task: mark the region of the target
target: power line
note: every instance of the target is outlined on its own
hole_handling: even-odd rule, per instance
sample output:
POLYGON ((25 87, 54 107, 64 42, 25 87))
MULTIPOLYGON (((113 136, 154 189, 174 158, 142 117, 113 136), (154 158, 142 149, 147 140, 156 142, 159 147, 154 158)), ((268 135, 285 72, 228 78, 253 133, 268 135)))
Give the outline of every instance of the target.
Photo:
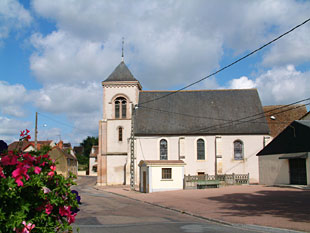
MULTIPOLYGON (((304 99, 285 105, 283 105, 279 107, 266 111, 262 112, 252 115, 248 116, 235 120, 226 119, 210 117, 193 115, 184 113, 176 112, 174 112, 166 110, 154 108, 142 106, 139 107, 141 108, 148 109, 148 110, 161 112, 169 114, 181 115, 182 116, 199 119, 208 119, 222 121, 226 121, 229 123, 233 122, 234 121, 243 122, 241 121, 252 117, 253 117, 272 112, 294 105, 310 100, 310 96, 309 98, 304 99)), ((303 106, 305 105, 301 105, 301 107, 303 106)), ((210 127, 212 127, 211 125, 210 127)))
POLYGON ((215 75, 220 72, 239 62, 252 55, 266 47, 278 40, 284 36, 288 34, 305 24, 310 21, 310 18, 308 18, 308 19, 294 27, 288 31, 284 33, 267 43, 257 49, 256 49, 242 57, 218 70, 211 74, 182 88, 164 95, 138 104, 139 107, 147 103, 153 102, 167 97, 190 87, 210 77, 215 75))
MULTIPOLYGON (((228 127, 229 127, 236 121, 233 121, 229 123, 229 126, 227 123, 216 125, 211 126, 206 128, 202 128, 191 132, 192 133, 194 133, 202 131, 207 132, 213 130, 214 128, 217 129, 228 127)), ((254 119, 252 119, 245 121, 240 121, 240 119, 236 120, 239 123, 234 124, 234 126, 241 124, 248 123, 264 123, 262 122, 253 122, 253 121, 266 117, 265 115, 258 117, 254 119)), ((282 113, 285 112, 297 109, 298 108, 310 105, 310 103, 306 103, 308 104, 301 105, 294 108, 287 109, 267 116, 268 117, 273 115, 277 115, 282 113)))
POLYGON ((38 112, 38 114, 44 117, 57 123, 63 125, 67 127, 78 131, 84 134, 85 134, 85 132, 71 125, 61 121, 55 119, 42 113, 38 112))

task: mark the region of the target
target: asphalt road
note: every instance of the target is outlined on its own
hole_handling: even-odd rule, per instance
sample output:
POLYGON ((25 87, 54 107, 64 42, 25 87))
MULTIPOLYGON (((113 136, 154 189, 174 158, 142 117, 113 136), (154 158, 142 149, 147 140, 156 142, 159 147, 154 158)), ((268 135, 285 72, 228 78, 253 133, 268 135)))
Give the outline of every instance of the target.
POLYGON ((234 224, 228 225, 205 220, 204 219, 177 212, 124 197, 118 195, 95 189, 96 177, 78 177, 78 184, 74 189, 78 190, 81 196, 82 203, 80 207, 81 211, 78 213, 74 227, 76 232, 78 227, 80 233, 104 233, 108 232, 119 233, 129 233, 133 232, 138 233, 167 233, 182 232, 189 233, 212 232, 226 233, 231 232, 272 232, 276 233, 281 232, 293 232, 289 231, 248 225, 238 225, 234 224))

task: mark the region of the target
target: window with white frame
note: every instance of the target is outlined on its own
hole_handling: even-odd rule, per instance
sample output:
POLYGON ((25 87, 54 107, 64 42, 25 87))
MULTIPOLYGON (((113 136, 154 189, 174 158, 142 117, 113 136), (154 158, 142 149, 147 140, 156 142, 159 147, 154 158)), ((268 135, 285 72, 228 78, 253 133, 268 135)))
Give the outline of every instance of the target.
POLYGON ((241 140, 237 140, 235 141, 234 142, 234 159, 237 160, 243 160, 244 158, 244 146, 242 141, 241 140))
POLYGON ((167 160, 168 158, 168 154, 166 153, 168 152, 167 148, 168 150, 167 145, 167 140, 165 139, 161 139, 160 142, 160 160, 167 160))

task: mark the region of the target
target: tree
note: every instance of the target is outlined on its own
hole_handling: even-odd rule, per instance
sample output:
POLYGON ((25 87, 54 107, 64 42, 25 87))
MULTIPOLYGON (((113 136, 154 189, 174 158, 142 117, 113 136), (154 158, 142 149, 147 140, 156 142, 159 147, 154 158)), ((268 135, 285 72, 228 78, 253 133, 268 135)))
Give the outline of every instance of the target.
POLYGON ((83 153, 84 156, 88 158, 89 158, 89 155, 91 151, 92 146, 97 145, 98 145, 98 137, 89 136, 85 139, 84 139, 82 143, 79 144, 84 148, 83 153))

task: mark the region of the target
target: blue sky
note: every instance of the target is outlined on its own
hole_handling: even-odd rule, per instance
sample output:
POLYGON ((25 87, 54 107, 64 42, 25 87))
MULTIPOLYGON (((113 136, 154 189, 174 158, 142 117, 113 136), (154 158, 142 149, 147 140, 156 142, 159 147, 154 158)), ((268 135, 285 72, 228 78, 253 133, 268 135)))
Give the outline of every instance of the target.
MULTIPOLYGON (((175 90, 202 78, 253 50, 305 20, 309 17, 310 1, 277 0, 273 1, 243 1, 239 0, 227 1, 149 1, 103 1, 91 0, 87 1, 35 0, 24 1, 12 0, 2 0, 0 4, 0 139, 10 142, 17 139, 19 130, 27 128, 34 132, 35 111, 39 112, 39 140, 49 139, 69 141, 74 145, 80 143, 84 137, 98 134, 98 123, 102 115, 101 105, 102 93, 101 82, 111 73, 121 60, 121 39, 125 36, 125 62, 145 90, 175 90)), ((211 78, 192 87, 194 89, 246 88, 257 88, 263 105, 287 104, 309 97, 310 89, 310 39, 310 22, 264 50, 211 78)))

